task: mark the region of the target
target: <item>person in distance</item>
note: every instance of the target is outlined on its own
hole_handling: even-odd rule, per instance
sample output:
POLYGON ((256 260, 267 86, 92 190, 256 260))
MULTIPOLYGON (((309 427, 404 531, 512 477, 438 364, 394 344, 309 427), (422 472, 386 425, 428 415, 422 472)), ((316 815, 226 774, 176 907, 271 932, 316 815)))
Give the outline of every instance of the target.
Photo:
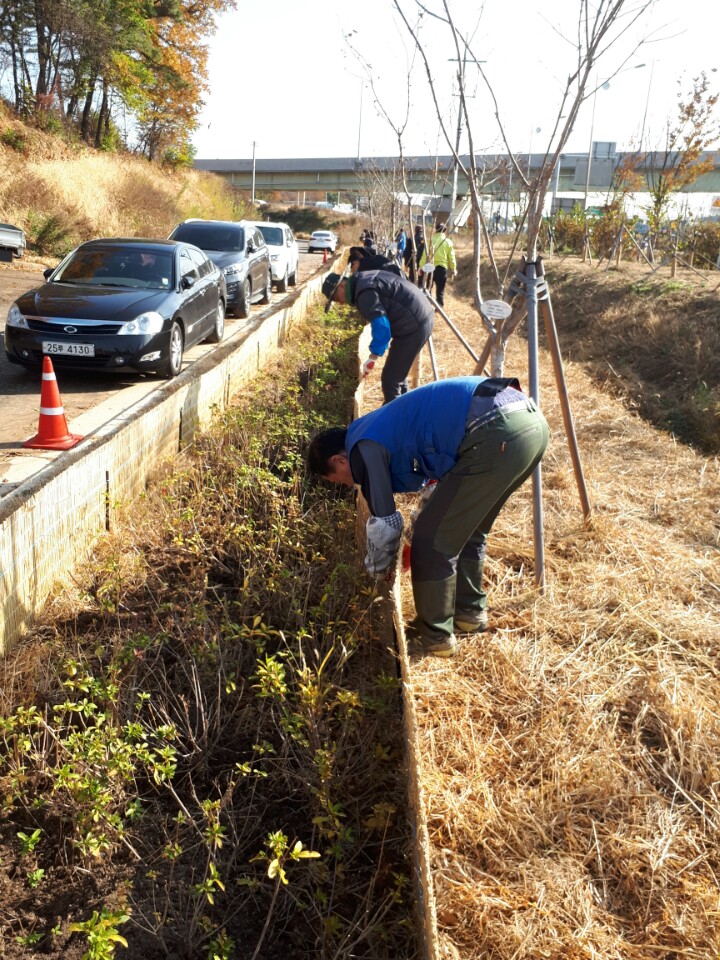
POLYGON ((349 278, 330 272, 322 284, 322 293, 327 298, 326 311, 334 303, 354 305, 367 323, 371 324, 372 336, 369 355, 362 368, 364 378, 371 372, 377 360, 388 350, 381 377, 381 384, 385 405, 408 390, 407 376, 413 362, 432 332, 434 321, 434 309, 426 297, 403 276, 397 276, 385 269, 353 273, 349 278))

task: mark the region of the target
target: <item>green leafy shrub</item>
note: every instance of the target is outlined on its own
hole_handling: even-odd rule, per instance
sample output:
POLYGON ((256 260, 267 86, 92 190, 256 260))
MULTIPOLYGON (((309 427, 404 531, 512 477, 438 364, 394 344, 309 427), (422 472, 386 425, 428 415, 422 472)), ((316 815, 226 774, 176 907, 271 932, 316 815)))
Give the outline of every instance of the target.
POLYGON ((6 146, 21 153, 27 153, 27 139, 24 132, 13 127, 7 127, 0 135, 0 141, 6 146))
POLYGON ((42 255, 63 256, 72 244, 70 240, 75 225, 57 214, 41 214, 31 216, 29 236, 29 248, 42 255))

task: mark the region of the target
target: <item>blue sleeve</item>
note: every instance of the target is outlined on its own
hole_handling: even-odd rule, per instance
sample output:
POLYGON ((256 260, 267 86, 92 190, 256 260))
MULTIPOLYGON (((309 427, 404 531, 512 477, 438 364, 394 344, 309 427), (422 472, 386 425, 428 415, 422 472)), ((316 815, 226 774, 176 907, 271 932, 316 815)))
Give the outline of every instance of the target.
POLYGON ((387 315, 382 315, 371 320, 371 329, 372 337, 369 348, 370 352, 378 356, 382 356, 385 352, 391 339, 391 330, 389 321, 387 315))

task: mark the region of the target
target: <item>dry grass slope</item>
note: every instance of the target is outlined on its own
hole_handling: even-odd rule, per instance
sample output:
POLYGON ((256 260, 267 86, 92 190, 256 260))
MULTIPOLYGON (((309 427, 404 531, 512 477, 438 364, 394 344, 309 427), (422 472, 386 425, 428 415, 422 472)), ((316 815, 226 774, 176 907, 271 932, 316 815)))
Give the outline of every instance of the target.
POLYGON ((220 178, 195 170, 166 171, 138 157, 97 152, 77 145, 68 145, 56 137, 28 128, 0 111, 0 220, 12 222, 24 228, 32 242, 50 218, 58 223, 60 235, 52 251, 58 255, 80 241, 99 236, 138 236, 165 237, 179 220, 194 216, 212 218, 235 217, 240 214, 236 198, 220 178))

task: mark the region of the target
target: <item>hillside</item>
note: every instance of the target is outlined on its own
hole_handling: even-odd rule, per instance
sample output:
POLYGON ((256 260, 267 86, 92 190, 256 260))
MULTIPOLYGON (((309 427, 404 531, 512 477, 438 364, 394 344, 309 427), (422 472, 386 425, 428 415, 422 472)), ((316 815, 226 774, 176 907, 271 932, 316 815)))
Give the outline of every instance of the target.
MULTIPOLYGON (((670 431, 677 439, 715 456, 720 452, 720 277, 717 271, 694 272, 682 270, 672 279, 668 266, 651 273, 644 263, 627 261, 609 270, 589 265, 574 256, 547 256, 544 260, 564 359, 579 362, 603 391, 611 392, 657 427, 670 431)), ((457 291, 468 298, 472 292, 471 257, 461 241, 461 259, 457 291)), ((490 272, 483 277, 485 298, 494 295, 490 272)), ((545 341, 541 323, 540 340, 545 341)))
POLYGON ((0 104, 0 220, 18 225, 26 231, 29 243, 35 252, 59 256, 79 242, 96 236, 166 236, 178 221, 190 217, 237 218, 243 215, 243 206, 227 185, 217 176, 194 170, 164 168, 132 155, 101 152, 23 124, 5 107, 0 104))

